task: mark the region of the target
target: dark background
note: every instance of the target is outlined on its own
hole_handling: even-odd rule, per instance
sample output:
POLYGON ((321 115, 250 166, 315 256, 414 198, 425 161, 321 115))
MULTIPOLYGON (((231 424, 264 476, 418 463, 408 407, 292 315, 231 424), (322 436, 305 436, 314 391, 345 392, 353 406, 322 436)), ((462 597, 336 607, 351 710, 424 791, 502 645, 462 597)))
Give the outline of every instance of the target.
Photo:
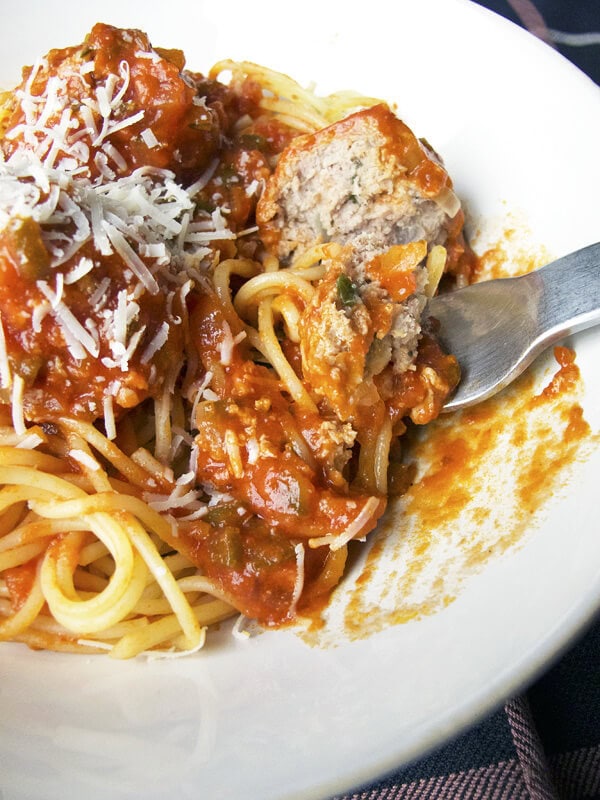
POLYGON ((478 4, 483 6, 530 30, 536 22, 536 10, 542 19, 549 34, 549 42, 563 55, 591 77, 600 86, 600 0, 535 0, 535 4, 529 0, 477 0, 478 4), (580 34, 576 43, 562 41, 565 37, 560 34, 580 34))

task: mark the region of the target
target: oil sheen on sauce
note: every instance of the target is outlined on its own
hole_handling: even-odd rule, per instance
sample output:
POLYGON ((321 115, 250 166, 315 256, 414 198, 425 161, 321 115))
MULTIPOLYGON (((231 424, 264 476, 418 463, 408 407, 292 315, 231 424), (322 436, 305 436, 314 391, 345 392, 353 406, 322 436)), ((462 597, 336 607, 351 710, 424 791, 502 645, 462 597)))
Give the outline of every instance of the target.
POLYGON ((482 570, 486 563, 519 545, 538 527, 548 500, 565 490, 573 467, 598 441, 585 419, 580 402, 584 386, 574 351, 558 346, 537 361, 536 366, 498 396, 462 412, 444 415, 424 428, 411 428, 404 445, 406 460, 416 463, 417 473, 412 487, 392 505, 366 553, 357 542, 349 557, 356 559, 350 574, 323 611, 314 615, 301 635, 309 644, 326 646, 342 639, 365 638, 379 630, 436 613, 455 599, 470 576, 482 570))

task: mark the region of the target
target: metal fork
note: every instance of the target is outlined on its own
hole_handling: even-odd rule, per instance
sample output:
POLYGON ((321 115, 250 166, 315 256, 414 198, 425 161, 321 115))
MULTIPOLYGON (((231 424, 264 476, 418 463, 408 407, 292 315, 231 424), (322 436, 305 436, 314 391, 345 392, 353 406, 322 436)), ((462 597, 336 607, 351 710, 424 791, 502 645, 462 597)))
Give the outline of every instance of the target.
POLYGON ((494 395, 518 377, 542 351, 568 335, 600 323, 600 243, 595 243, 523 276, 487 281, 434 297, 424 313, 440 322, 439 340, 446 351, 454 354, 460 364, 462 376, 456 391, 445 404, 444 411, 452 411, 475 404, 494 395))

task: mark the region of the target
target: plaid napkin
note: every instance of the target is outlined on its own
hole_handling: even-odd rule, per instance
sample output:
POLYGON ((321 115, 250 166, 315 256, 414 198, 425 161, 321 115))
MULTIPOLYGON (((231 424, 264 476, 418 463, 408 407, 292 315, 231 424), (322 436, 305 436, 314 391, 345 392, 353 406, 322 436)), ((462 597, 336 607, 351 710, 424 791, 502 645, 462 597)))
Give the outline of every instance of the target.
POLYGON ((587 634, 552 668, 522 695, 511 700, 489 717, 440 749, 372 786, 332 800, 600 800, 600 616, 587 634))
MULTIPOLYGON (((575 647, 522 695, 511 700, 489 717, 440 749, 371 786, 331 800, 600 800, 600 617, 575 647)), ((555 48, 600 84, 600 0, 490 0, 480 0, 480 4, 523 26, 555 48)))

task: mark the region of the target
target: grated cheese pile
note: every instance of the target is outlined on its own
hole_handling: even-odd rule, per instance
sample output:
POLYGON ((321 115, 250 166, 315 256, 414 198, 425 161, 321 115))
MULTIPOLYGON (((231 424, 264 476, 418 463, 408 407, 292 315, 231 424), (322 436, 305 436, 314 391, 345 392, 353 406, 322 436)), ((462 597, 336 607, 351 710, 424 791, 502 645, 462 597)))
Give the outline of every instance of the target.
MULTIPOLYGON (((40 225, 42 240, 50 256, 50 275, 36 282, 40 297, 31 310, 31 329, 39 334, 46 316, 52 316, 60 328, 70 357, 78 363, 90 358, 99 360, 106 369, 126 374, 133 356, 141 356, 141 365, 150 366, 150 381, 157 379, 151 361, 167 342, 172 328, 182 321, 173 310, 176 300, 181 308, 190 289, 206 281, 205 272, 214 259, 213 242, 236 239, 221 208, 211 213, 196 210, 195 198, 211 179, 220 161, 215 157, 200 176, 187 188, 179 184, 173 171, 147 165, 132 169, 110 138, 116 132, 144 122, 144 109, 129 114, 126 99, 132 73, 128 61, 120 61, 118 72, 91 86, 85 77, 94 71, 94 62, 71 59, 67 67, 62 63, 60 74, 47 76, 40 94, 34 90, 47 73, 48 61, 40 58, 15 96, 23 119, 4 134, 8 157, 0 153, 0 229, 30 217, 40 225), (88 300, 90 314, 75 314, 69 306, 69 291, 101 266, 102 258, 116 254, 122 261, 126 288, 118 289, 116 305, 109 300, 116 292, 110 278, 100 273, 88 300), (165 296, 165 317, 152 332, 139 321, 140 299, 144 294, 165 296)), ((113 401, 122 388, 118 376, 104 390, 102 409, 109 437, 115 434, 113 401)), ((5 389, 13 386, 4 327, 0 318, 0 381, 5 389)), ((17 386, 12 393, 18 425, 23 417, 23 387, 17 386)), ((156 148, 161 143, 148 125, 138 134, 148 148, 156 148)), ((161 57, 154 51, 134 54, 156 62, 161 57)), ((204 106, 205 98, 195 98, 197 105, 204 106)))

